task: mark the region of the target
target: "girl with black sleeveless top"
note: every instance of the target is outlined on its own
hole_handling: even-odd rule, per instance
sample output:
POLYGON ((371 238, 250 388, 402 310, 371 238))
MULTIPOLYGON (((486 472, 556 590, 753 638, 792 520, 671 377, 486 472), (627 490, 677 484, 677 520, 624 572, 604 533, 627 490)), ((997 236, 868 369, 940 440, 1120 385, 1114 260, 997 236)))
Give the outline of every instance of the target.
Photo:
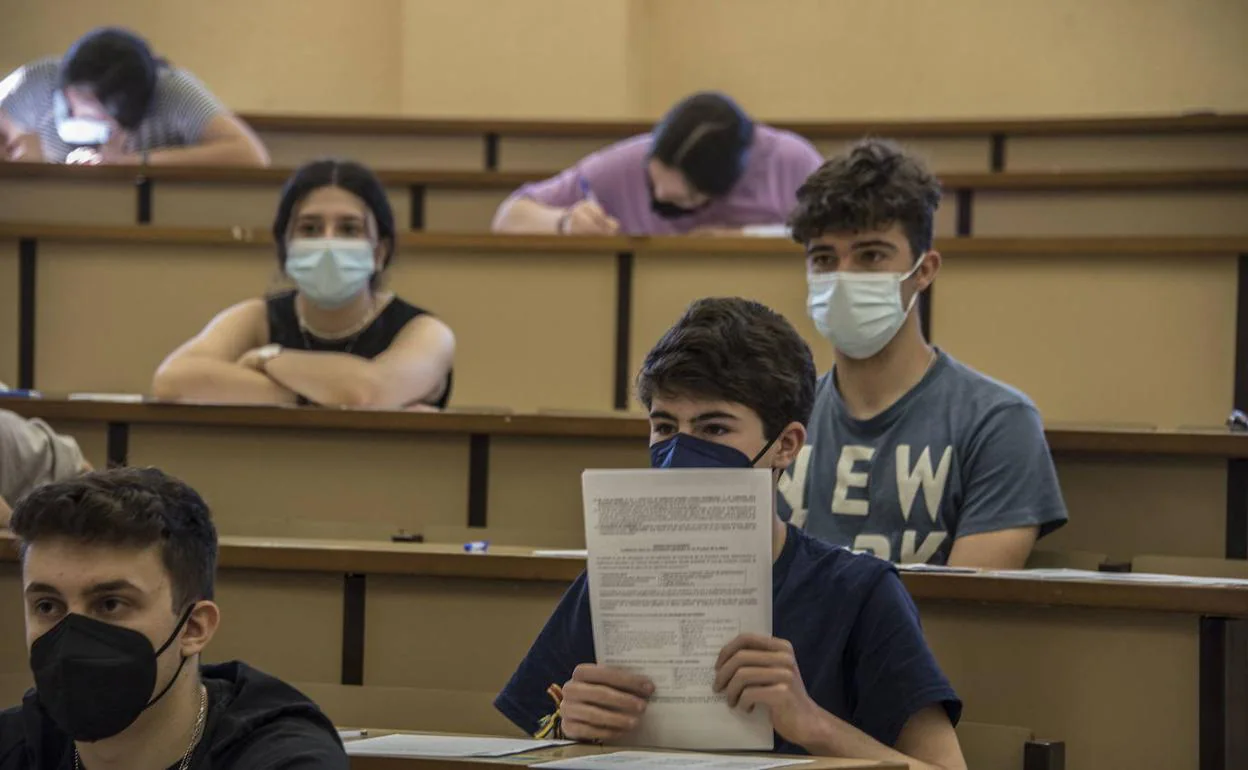
POLYGON ((197 336, 170 354, 156 372, 152 391, 160 399, 223 403, 278 404, 306 403, 351 408, 443 408, 449 399, 455 340, 450 328, 430 313, 378 288, 379 278, 392 260, 396 244, 394 216, 381 183, 369 169, 355 162, 326 160, 303 165, 285 185, 273 227, 279 264, 297 289, 265 298, 248 300, 222 311, 197 336))

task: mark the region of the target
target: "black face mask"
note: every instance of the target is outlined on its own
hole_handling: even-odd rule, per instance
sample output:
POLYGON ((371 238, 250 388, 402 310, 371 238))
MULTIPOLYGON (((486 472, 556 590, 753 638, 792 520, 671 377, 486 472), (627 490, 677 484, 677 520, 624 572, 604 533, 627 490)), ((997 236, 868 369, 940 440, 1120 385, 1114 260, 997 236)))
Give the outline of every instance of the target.
POLYGON ((710 200, 693 208, 687 208, 666 201, 662 201, 656 198, 653 183, 648 180, 648 185, 651 210, 657 215, 665 219, 677 219, 693 215, 710 205, 710 200))
POLYGON ((69 615, 33 643, 30 658, 39 703, 61 729, 76 741, 93 742, 117 735, 133 724, 145 710, 160 700, 176 681, 186 661, 183 656, 173 677, 161 692, 153 698, 157 675, 157 658, 170 647, 194 610, 191 604, 167 641, 156 651, 143 633, 76 614, 69 615))

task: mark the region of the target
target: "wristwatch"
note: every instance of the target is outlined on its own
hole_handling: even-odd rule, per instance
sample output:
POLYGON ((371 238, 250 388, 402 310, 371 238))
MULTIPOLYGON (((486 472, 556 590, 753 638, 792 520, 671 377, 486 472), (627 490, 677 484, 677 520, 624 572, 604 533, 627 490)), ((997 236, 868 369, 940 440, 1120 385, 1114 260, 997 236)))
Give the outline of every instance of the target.
POLYGON ((275 358, 283 352, 283 347, 279 344, 273 343, 264 346, 258 349, 256 355, 258 368, 263 372, 269 363, 275 358))

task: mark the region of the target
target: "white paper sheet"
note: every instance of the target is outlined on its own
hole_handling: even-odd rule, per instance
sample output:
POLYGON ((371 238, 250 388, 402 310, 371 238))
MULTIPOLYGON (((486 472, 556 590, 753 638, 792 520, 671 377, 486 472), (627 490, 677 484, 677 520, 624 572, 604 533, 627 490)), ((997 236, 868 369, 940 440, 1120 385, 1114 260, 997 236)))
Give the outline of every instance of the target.
POLYGON ((1231 578, 1188 576, 1146 573, 1126 573, 1091 571, 1061 568, 1047 568, 1024 570, 987 570, 980 573, 989 577, 1057 581, 1084 581, 1104 583, 1133 584, 1156 584, 1161 585, 1248 588, 1248 580, 1231 578))
POLYGON ((741 633, 772 634, 772 534, 773 496, 771 477, 766 470, 589 470, 583 474, 590 597, 597 662, 644 674, 657 686, 639 727, 628 735, 625 745, 689 749, 771 750, 774 738, 768 715, 762 708, 749 715, 729 708, 724 697, 713 693, 714 663, 724 645, 741 633))
POLYGON ((532 768, 548 768, 552 770, 652 770, 659 767, 665 770, 765 770, 809 763, 813 760, 688 753, 684 754, 635 751, 624 751, 555 761, 533 765, 532 768))
POLYGON ((582 559, 587 558, 588 553, 586 549, 537 549, 532 552, 533 557, 564 558, 578 558, 582 559))
POLYGON ((498 757, 571 743, 566 741, 514 739, 485 737, 408 734, 395 734, 345 743, 346 753, 350 756, 394 757, 498 757))

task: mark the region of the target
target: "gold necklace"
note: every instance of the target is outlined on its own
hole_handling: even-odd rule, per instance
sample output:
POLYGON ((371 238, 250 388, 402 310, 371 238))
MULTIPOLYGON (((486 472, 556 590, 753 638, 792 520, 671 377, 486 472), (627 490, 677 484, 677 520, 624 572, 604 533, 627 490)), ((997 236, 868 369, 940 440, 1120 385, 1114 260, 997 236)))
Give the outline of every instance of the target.
POLYGON ((328 342, 335 342, 348 339, 361 333, 371 325, 377 316, 377 306, 376 295, 372 295, 370 302, 370 307, 363 320, 349 330, 335 334, 327 334, 310 326, 306 320, 297 300, 295 304, 296 319, 301 331, 328 342))
MULTIPOLYGON (((188 770, 192 756, 203 736, 207 712, 207 696, 206 687, 201 684, 201 694, 199 711, 192 735, 191 741, 178 766, 178 770, 188 770)), ((74 770, 82 770, 79 752, 75 745, 74 752, 74 770)))

